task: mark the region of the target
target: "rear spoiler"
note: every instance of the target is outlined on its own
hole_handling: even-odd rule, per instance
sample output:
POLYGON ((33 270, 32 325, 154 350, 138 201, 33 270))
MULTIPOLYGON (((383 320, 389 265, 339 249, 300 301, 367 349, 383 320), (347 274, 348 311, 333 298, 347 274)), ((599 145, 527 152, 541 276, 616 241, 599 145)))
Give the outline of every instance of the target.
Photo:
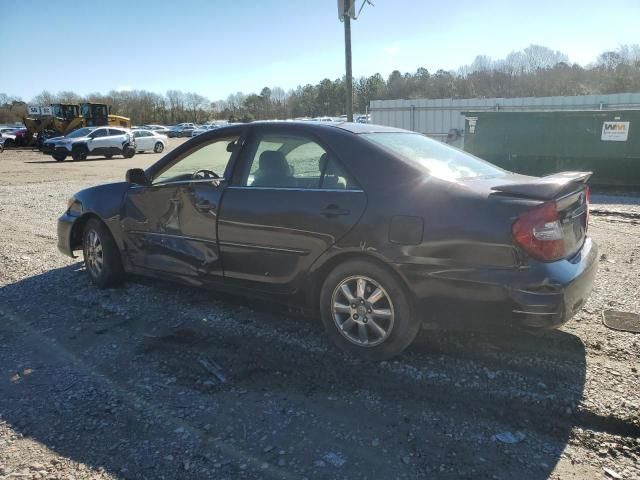
POLYGON ((491 189, 497 192, 516 196, 542 200, 550 200, 559 197, 564 193, 568 193, 574 190, 587 181, 591 176, 593 172, 562 172, 542 177, 529 177, 532 179, 524 182, 508 184, 495 186, 491 189))

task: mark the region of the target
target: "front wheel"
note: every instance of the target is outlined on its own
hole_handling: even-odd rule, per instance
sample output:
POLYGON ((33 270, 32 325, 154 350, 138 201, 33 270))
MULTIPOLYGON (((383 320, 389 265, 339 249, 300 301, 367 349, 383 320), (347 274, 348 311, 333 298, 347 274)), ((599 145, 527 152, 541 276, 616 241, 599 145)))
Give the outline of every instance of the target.
POLYGON ((88 154, 88 150, 86 146, 81 145, 81 146, 74 147, 72 151, 72 159, 75 161, 81 161, 86 160, 88 154))
POLYGON ((159 153, 163 152, 164 148, 164 146, 161 142, 157 142, 154 147, 154 151, 155 153, 159 153))
POLYGON ((120 253, 116 243, 111 234, 105 225, 97 219, 93 218, 88 221, 84 229, 83 236, 83 252, 85 267, 93 283, 100 288, 106 288, 119 285, 124 280, 124 272, 121 261, 120 253))
POLYGON ((60 162, 64 161, 66 159, 66 155, 64 154, 53 154, 52 157, 53 157, 55 161, 60 162))
POLYGON ((135 148, 130 146, 126 146, 123 151, 123 157, 127 159, 132 158, 136 153, 136 152, 135 148))
POLYGON ((105 157, 106 159, 110 159, 114 156, 111 154, 106 154, 105 157))
POLYGON ((390 358, 400 353, 414 340, 420 325, 418 319, 414 318, 412 304, 400 280, 384 267, 368 260, 352 260, 339 265, 327 277, 322 288, 320 303, 322 321, 329 337, 341 349, 349 354, 371 360, 382 360, 390 358))

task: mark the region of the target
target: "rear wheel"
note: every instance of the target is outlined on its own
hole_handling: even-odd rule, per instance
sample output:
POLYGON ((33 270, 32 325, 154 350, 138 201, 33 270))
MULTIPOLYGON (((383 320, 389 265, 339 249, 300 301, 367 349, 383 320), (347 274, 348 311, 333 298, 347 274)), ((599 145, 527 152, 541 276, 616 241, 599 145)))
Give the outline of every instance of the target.
POLYGON ((341 349, 347 353, 370 360, 382 360, 390 358, 402 352, 414 339, 419 329, 419 322, 413 315, 412 304, 399 280, 384 267, 366 260, 352 260, 339 265, 328 275, 322 289, 320 303, 322 321, 331 340, 341 349))
POLYGON ((53 154, 52 156, 57 162, 61 162, 65 160, 67 156, 66 154, 53 154))
POLYGON ((106 288, 119 285, 124 280, 124 272, 121 261, 120 253, 116 243, 106 226, 100 221, 94 218, 88 221, 84 229, 83 236, 83 252, 85 267, 93 283, 102 288, 106 288))
POLYGON ((114 156, 111 154, 106 154, 105 157, 106 159, 110 159, 114 156))
POLYGON ((74 146, 71 154, 74 161, 79 161, 86 160, 88 154, 88 150, 86 146, 84 145, 80 145, 78 146, 74 146))
POLYGON ((164 145, 161 143, 163 142, 157 142, 154 147, 154 152, 157 153, 161 153, 164 149, 164 145))

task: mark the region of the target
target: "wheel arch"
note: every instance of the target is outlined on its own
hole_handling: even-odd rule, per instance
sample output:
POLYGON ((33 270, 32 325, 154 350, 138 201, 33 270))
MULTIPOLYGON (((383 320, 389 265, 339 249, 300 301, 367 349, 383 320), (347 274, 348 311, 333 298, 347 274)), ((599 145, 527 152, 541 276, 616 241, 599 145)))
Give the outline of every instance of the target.
POLYGON ((413 297, 406 278, 392 265, 379 256, 369 252, 355 251, 347 251, 338 253, 327 258, 318 265, 314 265, 313 270, 310 274, 307 281, 305 291, 305 300, 309 308, 314 312, 319 311, 321 290, 328 275, 340 264, 348 261, 357 260, 361 260, 368 261, 377 265, 389 272, 399 283, 407 295, 407 296, 413 307, 413 297))
POLYGON ((83 235, 84 229, 87 222, 91 219, 96 219, 104 225, 113 237, 113 233, 106 222, 98 215, 94 212, 86 212, 81 215, 73 224, 70 234, 70 243, 71 251, 77 250, 82 247, 83 235))

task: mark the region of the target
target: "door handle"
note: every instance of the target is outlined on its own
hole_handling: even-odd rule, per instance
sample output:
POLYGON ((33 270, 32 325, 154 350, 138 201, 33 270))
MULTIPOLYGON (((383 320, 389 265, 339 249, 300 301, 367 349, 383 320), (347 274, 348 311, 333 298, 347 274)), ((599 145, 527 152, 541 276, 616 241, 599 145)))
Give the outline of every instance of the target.
POLYGON ((350 209, 341 209, 338 205, 332 204, 325 208, 320 211, 320 215, 327 217, 350 215, 350 209))
POLYGON ((215 210, 216 206, 208 201, 209 200, 204 200, 195 203, 195 208, 200 211, 206 212, 210 211, 215 210))

